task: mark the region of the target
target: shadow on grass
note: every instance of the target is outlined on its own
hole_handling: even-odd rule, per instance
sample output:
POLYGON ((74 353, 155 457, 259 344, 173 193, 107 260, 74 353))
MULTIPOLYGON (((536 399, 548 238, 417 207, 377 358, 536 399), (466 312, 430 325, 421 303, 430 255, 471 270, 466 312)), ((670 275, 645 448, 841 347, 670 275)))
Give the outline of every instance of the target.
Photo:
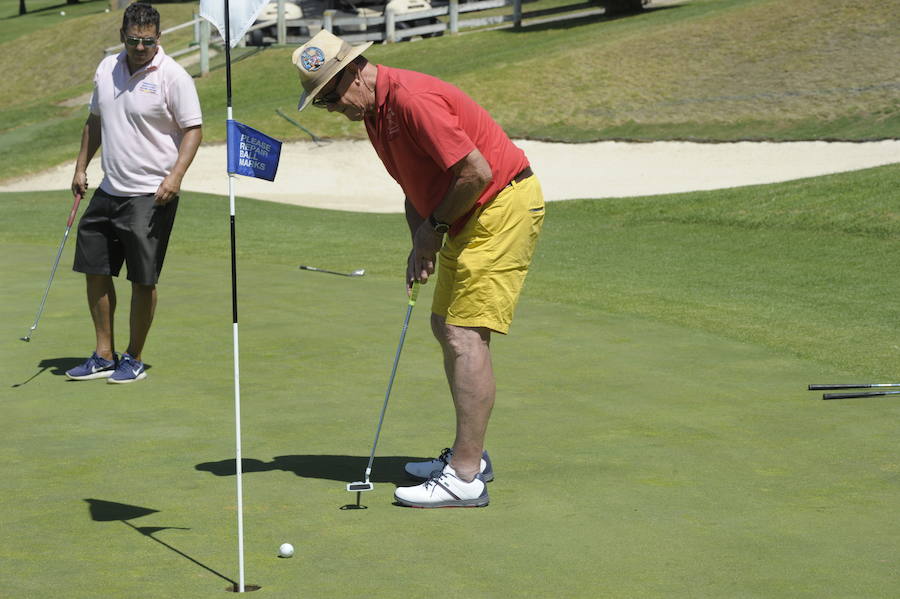
MULTIPOLYGON (((277 471, 293 472, 297 476, 347 482, 353 482, 363 479, 369 456, 323 455, 289 455, 275 457, 268 462, 250 458, 242 458, 242 473, 277 471)), ((411 461, 423 461, 429 459, 411 456, 389 456, 387 457, 376 457, 373 463, 371 481, 375 483, 391 483, 398 486, 409 485, 410 481, 404 470, 405 463, 411 461)), ((207 462, 195 465, 196 470, 212 473, 217 476, 234 476, 236 471, 234 458, 215 462, 207 462)))
MULTIPOLYGON (((627 18, 638 18, 645 14, 658 11, 677 9, 681 5, 663 6, 657 6, 649 5, 642 11, 635 12, 590 14, 578 17, 574 17, 566 15, 548 16, 537 15, 529 18, 523 23, 521 28, 504 27, 497 30, 513 34, 530 33, 538 31, 561 30, 574 28, 589 24, 601 22, 611 22, 627 18)), ((602 2, 597 4, 597 9, 602 8, 602 2)))
POLYGON ((216 576, 236 586, 238 583, 171 545, 154 536, 158 532, 166 530, 190 530, 190 528, 162 526, 137 526, 128 521, 159 511, 154 509, 96 499, 84 499, 89 505, 90 517, 97 522, 104 522, 119 521, 141 534, 216 576))
MULTIPOLYGON (((39 362, 37 372, 23 382, 10 385, 14 388, 23 386, 33 380, 45 371, 50 370, 50 373, 55 376, 64 376, 68 370, 83 363, 87 358, 83 357, 68 357, 44 359, 39 362)), ((153 367, 149 364, 145 363, 145 369, 149 370, 153 367)), ((73 381, 77 383, 82 381, 73 381)))
POLYGON ((84 362, 85 357, 64 357, 62 358, 54 358, 41 360, 38 365, 38 371, 30 377, 21 383, 13 384, 12 387, 19 387, 28 383, 45 371, 49 369, 53 375, 59 376, 64 375, 66 371, 84 362))

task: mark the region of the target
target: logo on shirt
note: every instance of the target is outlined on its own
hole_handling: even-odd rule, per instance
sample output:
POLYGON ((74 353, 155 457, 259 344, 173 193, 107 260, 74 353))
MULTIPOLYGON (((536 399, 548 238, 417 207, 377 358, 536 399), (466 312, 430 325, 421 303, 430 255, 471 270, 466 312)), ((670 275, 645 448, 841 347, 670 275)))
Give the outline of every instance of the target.
POLYGON ((303 51, 300 57, 301 64, 305 70, 312 72, 319 70, 325 64, 325 54, 319 47, 309 47, 303 51))
POLYGON ((158 94, 159 90, 159 86, 158 84, 146 81, 144 81, 138 86, 137 91, 143 93, 158 94))
POLYGON ((395 139, 400 131, 400 126, 395 112, 393 108, 388 108, 385 115, 386 123, 386 136, 388 141, 395 139))

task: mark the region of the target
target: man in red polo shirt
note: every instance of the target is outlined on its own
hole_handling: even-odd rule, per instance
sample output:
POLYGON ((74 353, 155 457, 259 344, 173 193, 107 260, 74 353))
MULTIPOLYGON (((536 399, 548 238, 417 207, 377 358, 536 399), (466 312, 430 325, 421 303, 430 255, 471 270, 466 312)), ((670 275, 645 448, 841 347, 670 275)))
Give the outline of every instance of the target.
POLYGON ((433 460, 406 464, 407 473, 426 482, 416 486, 398 488, 394 496, 400 504, 416 507, 481 507, 489 503, 486 485, 494 476, 491 461, 483 446, 496 391, 489 347, 492 331, 507 334, 543 222, 544 204, 540 186, 523 151, 514 145, 490 115, 461 90, 430 75, 373 64, 360 55, 370 44, 354 47, 324 30, 292 54, 303 88, 299 110, 310 104, 342 114, 351 121, 363 121, 378 156, 406 194, 405 213, 413 241, 405 273, 408 289, 415 280, 425 284, 438 268, 432 307, 431 328, 443 351, 444 365, 456 413, 456 437, 452 447, 433 460))

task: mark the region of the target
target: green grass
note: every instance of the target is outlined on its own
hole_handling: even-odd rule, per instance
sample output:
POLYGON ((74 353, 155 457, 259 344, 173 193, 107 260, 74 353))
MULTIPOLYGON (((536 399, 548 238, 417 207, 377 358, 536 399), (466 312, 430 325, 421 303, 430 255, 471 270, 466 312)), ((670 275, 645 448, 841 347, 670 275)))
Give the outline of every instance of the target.
MULTIPOLYGON (((428 72, 459 85, 485 106, 512 136, 567 141, 610 139, 771 140, 825 139, 868 140, 900 137, 899 79, 893 65, 900 52, 900 38, 894 34, 900 21, 900 4, 888 2, 859 4, 836 0, 695 0, 623 18, 593 17, 527 27, 521 31, 503 30, 374 47, 366 53, 374 62, 428 72)), ((104 48, 114 43, 121 15, 117 12, 82 15, 39 30, 34 23, 40 15, 10 16, 0 22, 0 53, 0 123, 0 151, 19 157, 0 166, 0 179, 22 176, 75 158, 92 74, 104 48), (57 60, 60 39, 65 39, 66 60, 57 60)), ((364 138, 362 126, 319 111, 294 112, 299 89, 289 58, 292 48, 270 48, 246 53, 233 65, 235 117, 282 140, 308 139, 305 133, 275 114, 279 108, 322 137, 364 138)), ((205 141, 224 141, 225 73, 218 56, 208 77, 196 80, 206 118, 205 141)), ((196 4, 160 4, 164 28, 188 20, 196 4)), ((185 29, 172 40, 172 49, 186 44, 191 33, 185 29)), ((528 5, 529 10, 544 5, 537 1, 528 5)))
POLYGON ((103 13, 111 3, 103 0, 81 0, 76 4, 68 4, 63 0, 26 0, 26 15, 19 15, 19 0, 0 0, 0 44, 15 40, 37 31, 56 28, 62 24, 71 22, 79 17, 103 13))
MULTIPOLYGON (((488 439, 497 472, 488 509, 429 512, 391 506, 404 459, 429 455, 450 441, 452 417, 436 347, 427 327, 429 285, 414 312, 374 471, 375 491, 364 496, 365 512, 337 509, 353 500, 343 486, 362 474, 405 308, 401 275, 408 237, 401 216, 332 212, 239 199, 237 209, 247 580, 271 597, 344 597, 362 588, 370 598, 431 593, 428 584, 465 597, 890 597, 900 589, 894 557, 898 535, 896 424, 900 409, 895 398, 822 402, 804 388, 810 382, 895 379, 897 361, 895 291, 898 227, 894 197, 900 166, 761 187, 626 200, 587 200, 549 204, 544 232, 511 335, 493 339, 499 396, 488 439), (299 262, 340 269, 367 268, 366 278, 351 279, 298 271, 299 262), (298 549, 291 561, 274 557, 284 540, 298 549)), ((81 278, 69 271, 73 244, 68 246, 33 343, 21 343, 39 299, 71 199, 59 193, 0 195, 0 334, 0 399, 7 427, 0 448, 7 472, 0 485, 0 552, 5 566, 4 593, 17 597, 152 597, 216 597, 236 575, 228 208, 222 198, 185 194, 160 289, 160 305, 145 356, 151 367, 148 381, 124 388, 98 383, 66 383, 60 375, 89 349, 92 338, 81 278)), ((120 308, 126 312, 128 290, 120 287, 120 308)))

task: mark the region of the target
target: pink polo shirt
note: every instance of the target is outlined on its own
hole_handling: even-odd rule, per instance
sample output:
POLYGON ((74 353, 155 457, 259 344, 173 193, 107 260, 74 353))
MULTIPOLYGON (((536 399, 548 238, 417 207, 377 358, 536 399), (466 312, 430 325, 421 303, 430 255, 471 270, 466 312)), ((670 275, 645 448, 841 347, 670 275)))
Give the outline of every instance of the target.
MULTIPOLYGON (((399 184, 420 216, 428 217, 445 197, 453 178, 450 168, 477 147, 492 168, 493 180, 478 198, 476 205, 482 205, 490 200, 529 164, 524 152, 514 145, 488 112, 458 88, 432 76, 416 72, 377 65, 376 92, 377 114, 364 120, 370 140, 389 173, 399 184)), ((452 233, 458 232, 468 219, 466 215, 453 224, 452 233)))
POLYGON ((154 193, 175 164, 184 129, 202 124, 202 115, 199 101, 193 81, 188 73, 159 47, 156 54, 149 64, 132 75, 129 71, 125 52, 103 59, 96 70, 90 112, 101 117, 101 148, 104 177, 99 187, 109 194, 120 196, 132 196, 154 193))

